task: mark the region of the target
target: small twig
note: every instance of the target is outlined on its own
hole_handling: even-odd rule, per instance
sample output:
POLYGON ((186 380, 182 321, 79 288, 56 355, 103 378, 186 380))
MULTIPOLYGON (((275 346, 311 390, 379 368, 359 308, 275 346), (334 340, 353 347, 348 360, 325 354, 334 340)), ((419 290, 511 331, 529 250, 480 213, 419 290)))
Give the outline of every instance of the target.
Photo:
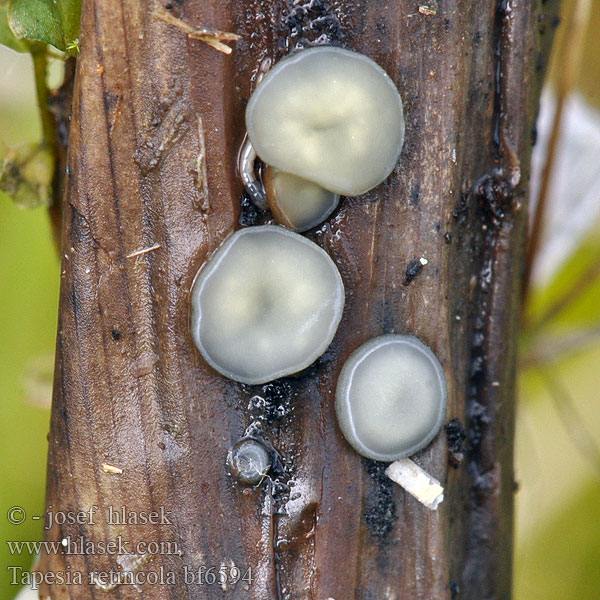
POLYGON ((546 336, 538 338, 535 344, 519 361, 519 368, 525 369, 547 365, 552 362, 556 362, 573 353, 581 350, 600 339, 600 326, 589 330, 572 332, 561 336, 546 336))
POLYGON ((391 463, 387 468, 385 472, 390 479, 398 484, 425 506, 432 510, 437 510, 437 508, 444 498, 444 490, 438 481, 420 467, 409 458, 404 458, 391 463))
POLYGON ((127 255, 127 258, 132 258, 140 256, 158 249, 161 247, 161 244, 157 243, 150 247, 149 247, 139 250, 133 252, 127 255))
POLYGON ((202 41, 219 51, 225 54, 231 54, 232 48, 221 42, 228 41, 236 41, 241 38, 239 35, 206 28, 197 28, 174 16, 161 6, 153 13, 155 17, 170 25, 177 27, 186 33, 190 38, 202 41))
POLYGON ((421 4, 418 8, 419 13, 426 16, 434 16, 437 14, 438 6, 437 0, 430 0, 427 4, 421 4))
POLYGON ((595 472, 596 477, 600 480, 600 449, 592 435, 585 425, 584 420, 578 412, 567 389, 561 383, 558 378, 553 375, 549 369, 540 369, 539 372, 553 401, 553 404, 566 430, 568 435, 575 447, 583 458, 589 463, 595 472))
POLYGON ((582 57, 582 53, 592 4, 592 0, 577 0, 576 5, 565 36, 566 46, 564 53, 557 56, 559 77, 557 87, 557 102, 550 135, 546 159, 542 170, 540 186, 527 252, 525 270, 522 282, 522 295, 524 301, 530 288, 532 270, 539 248, 543 231, 548 196, 551 178, 553 173, 562 124, 565 102, 575 85, 582 57))
POLYGON ((104 472, 114 474, 122 474, 124 470, 120 468, 109 464, 104 463, 102 466, 104 472))

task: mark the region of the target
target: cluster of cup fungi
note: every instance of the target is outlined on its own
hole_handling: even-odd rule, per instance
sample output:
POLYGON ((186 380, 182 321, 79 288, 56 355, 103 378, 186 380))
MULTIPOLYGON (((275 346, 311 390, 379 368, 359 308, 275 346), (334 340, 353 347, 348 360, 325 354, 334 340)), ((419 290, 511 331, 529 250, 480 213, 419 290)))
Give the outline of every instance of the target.
MULTIPOLYGON (((321 46, 303 50, 281 60, 269 72, 263 72, 246 108, 247 137, 240 155, 240 171, 247 191, 258 208, 269 208, 278 225, 254 226, 237 231, 228 237, 200 269, 192 290, 191 331, 196 346, 208 364, 225 377, 246 384, 262 384, 303 371, 325 352, 333 339, 342 316, 345 295, 343 282, 335 263, 325 251, 300 233, 327 220, 342 196, 361 195, 386 180, 396 165, 403 145, 405 128, 401 98, 392 80, 380 66, 362 54, 336 47, 321 46), (258 156, 265 165, 260 182, 254 173, 254 160, 258 156)), ((336 390, 336 414, 341 431, 354 450, 368 458, 392 463, 385 472, 429 508, 435 509, 443 498, 443 487, 408 458, 429 444, 442 426, 446 408, 446 384, 443 369, 433 352, 418 338, 408 335, 389 334, 373 338, 355 350, 341 369, 336 390)), ((256 485, 267 475, 270 464, 269 453, 257 440, 241 439, 228 456, 229 467, 241 484, 256 485)))

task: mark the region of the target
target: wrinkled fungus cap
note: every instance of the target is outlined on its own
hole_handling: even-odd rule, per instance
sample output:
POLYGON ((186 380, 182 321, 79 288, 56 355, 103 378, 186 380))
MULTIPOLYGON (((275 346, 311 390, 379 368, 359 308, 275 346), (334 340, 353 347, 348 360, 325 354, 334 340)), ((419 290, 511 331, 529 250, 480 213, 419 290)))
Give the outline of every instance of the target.
POLYGON ((323 222, 337 207, 339 200, 339 195, 329 191, 312 182, 269 166, 266 170, 264 178, 268 203, 272 213, 277 222, 295 231, 302 232, 312 228, 323 222))
POLYGON ((191 328, 194 341, 205 360, 216 370, 230 379, 247 384, 262 384, 286 375, 294 374, 309 366, 327 349, 334 336, 341 317, 344 304, 344 287, 337 267, 325 251, 307 239, 280 226, 256 226, 238 231, 226 239, 200 271, 193 286, 191 328))
POLYGON ((246 111, 246 124, 249 137, 258 156, 266 163, 315 183, 330 191, 349 196, 362 194, 382 182, 392 171, 399 157, 403 143, 405 126, 401 98, 392 80, 382 68, 365 55, 337 47, 321 46, 301 51, 280 61, 267 73, 250 98, 246 111))
POLYGON ((345 437, 358 453, 372 459, 389 462, 412 455, 429 444, 442 426, 446 409, 446 382, 443 370, 436 356, 422 341, 413 336, 390 334, 372 339, 357 349, 349 358, 342 368, 336 389, 336 411, 340 427, 345 437))

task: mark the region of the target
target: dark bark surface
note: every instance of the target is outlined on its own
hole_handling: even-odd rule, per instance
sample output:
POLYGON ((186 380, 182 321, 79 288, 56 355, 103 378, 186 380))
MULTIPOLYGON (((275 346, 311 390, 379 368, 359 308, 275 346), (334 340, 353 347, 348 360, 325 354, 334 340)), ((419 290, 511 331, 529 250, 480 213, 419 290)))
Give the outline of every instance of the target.
MULTIPOLYGON (((229 57, 156 18, 156 2, 137 0, 85 0, 69 144, 69 170, 63 217, 63 261, 55 385, 50 442, 47 500, 53 511, 86 511, 97 505, 94 523, 54 525, 47 534, 48 540, 128 541, 131 553, 138 542, 175 542, 180 552, 117 557, 92 551, 42 557, 45 571, 97 572, 175 573, 175 585, 140 585, 144 598, 228 598, 290 600, 508 599, 511 585, 515 331, 517 327, 530 149, 544 60, 543 37, 551 36, 548 2, 447 0, 432 2, 174 0, 163 5, 189 24, 240 34, 229 57), (364 196, 346 199, 324 226, 307 234, 334 257, 348 293, 343 319, 333 344, 317 364, 301 375, 254 388, 231 382, 211 371, 194 348, 188 330, 190 289, 196 271, 227 234, 253 218, 247 209, 240 215, 243 193, 234 162, 244 134, 244 109, 260 61, 315 42, 339 44, 367 54, 387 70, 402 94, 407 122, 405 147, 391 178, 364 196), (448 420, 458 419, 414 460, 446 485, 446 499, 437 512, 429 511, 383 476, 384 465, 361 459, 342 438, 333 411, 335 380, 348 354, 371 337, 391 332, 416 334, 436 352, 446 372, 449 392, 448 420), (258 488, 245 491, 234 483, 225 467, 226 453, 250 426, 259 429, 281 458, 278 470, 258 488), (222 566, 253 570, 251 586, 185 584, 183 572, 222 566), (114 525, 106 520, 108 507, 136 512, 165 509, 172 524, 114 525), (429 261, 413 279, 406 270, 420 256, 429 261), (438 6, 436 15, 418 9, 423 5, 438 6), (122 469, 123 473, 106 472, 105 463, 122 469)), ((55 598, 140 598, 133 585, 118 585, 108 593, 86 583, 82 585, 54 585, 41 591, 55 598)))

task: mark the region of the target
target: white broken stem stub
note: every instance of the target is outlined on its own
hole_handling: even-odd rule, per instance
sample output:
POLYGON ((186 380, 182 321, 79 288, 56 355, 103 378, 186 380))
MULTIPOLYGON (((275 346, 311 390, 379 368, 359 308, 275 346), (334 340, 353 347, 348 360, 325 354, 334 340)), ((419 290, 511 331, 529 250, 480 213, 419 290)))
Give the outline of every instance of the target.
POLYGON ((385 472, 388 477, 399 485, 428 508, 435 511, 444 498, 443 488, 438 481, 425 471, 409 458, 402 458, 390 464, 385 472))

